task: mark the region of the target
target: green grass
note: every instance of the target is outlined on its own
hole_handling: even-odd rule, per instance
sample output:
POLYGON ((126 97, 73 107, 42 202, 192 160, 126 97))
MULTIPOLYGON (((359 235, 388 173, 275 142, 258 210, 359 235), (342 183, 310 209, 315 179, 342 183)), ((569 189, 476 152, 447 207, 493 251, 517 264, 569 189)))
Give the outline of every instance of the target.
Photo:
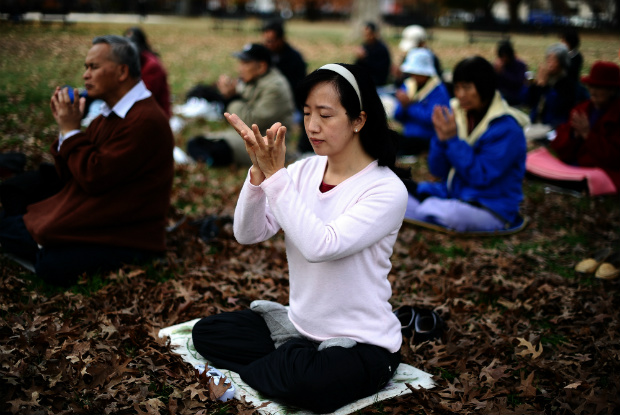
POLYGON ((566 337, 558 334, 550 333, 551 334, 541 336, 540 342, 544 345, 549 346, 556 346, 568 343, 569 341, 566 337))
POLYGON ((459 374, 457 373, 453 373, 443 368, 439 367, 438 369, 437 367, 436 375, 438 375, 443 379, 449 382, 451 382, 458 378, 459 374))
POLYGON ((509 394, 507 397, 508 404, 512 406, 512 407, 516 407, 525 403, 524 399, 522 398, 517 394, 509 394))
POLYGON ((440 245, 432 245, 428 247, 430 251, 439 255, 444 258, 450 258, 463 257, 467 255, 467 252, 462 248, 457 245, 451 245, 446 246, 440 245))
POLYGON ((149 391, 154 392, 156 398, 160 399, 163 403, 168 404, 169 399, 170 395, 174 393, 174 388, 169 385, 164 381, 160 383, 152 382, 149 386, 149 391))

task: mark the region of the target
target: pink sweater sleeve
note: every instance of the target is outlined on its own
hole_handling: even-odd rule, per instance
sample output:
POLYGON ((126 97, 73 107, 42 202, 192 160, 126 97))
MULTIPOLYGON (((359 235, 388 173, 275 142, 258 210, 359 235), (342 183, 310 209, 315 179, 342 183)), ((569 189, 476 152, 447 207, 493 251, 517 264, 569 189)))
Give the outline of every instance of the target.
POLYGON ((255 186, 250 183, 250 175, 248 171, 248 175, 242 189, 235 209, 233 227, 235 237, 240 244, 251 244, 261 242, 267 240, 277 233, 280 227, 275 219, 268 206, 266 196, 260 186, 255 186))
MULTIPOLYGON (((293 178, 286 169, 282 169, 260 185, 268 199, 270 211, 293 244, 308 262, 324 262, 346 257, 375 244, 389 233, 400 228, 402 222, 406 204, 406 197, 399 197, 403 186, 396 186, 388 180, 374 182, 372 186, 357 194, 354 189, 348 197, 341 198, 331 206, 334 211, 345 211, 336 217, 325 221, 313 210, 309 208, 310 198, 304 199, 297 189, 293 178), (401 201, 405 201, 402 206, 394 206, 401 201), (396 210, 400 214, 393 214, 396 210)), ((338 190, 345 190, 345 186, 338 190)))

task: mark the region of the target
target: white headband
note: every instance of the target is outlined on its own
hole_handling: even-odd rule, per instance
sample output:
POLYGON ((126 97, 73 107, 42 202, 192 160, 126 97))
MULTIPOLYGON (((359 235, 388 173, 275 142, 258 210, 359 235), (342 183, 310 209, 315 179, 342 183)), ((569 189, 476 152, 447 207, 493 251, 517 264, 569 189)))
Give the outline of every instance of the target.
POLYGON ((360 106, 360 110, 363 110, 362 104, 362 100, 361 95, 358 84, 353 74, 349 70, 342 66, 338 64, 327 64, 319 68, 320 69, 330 70, 337 73, 346 79, 352 86, 357 94, 359 100, 360 106))

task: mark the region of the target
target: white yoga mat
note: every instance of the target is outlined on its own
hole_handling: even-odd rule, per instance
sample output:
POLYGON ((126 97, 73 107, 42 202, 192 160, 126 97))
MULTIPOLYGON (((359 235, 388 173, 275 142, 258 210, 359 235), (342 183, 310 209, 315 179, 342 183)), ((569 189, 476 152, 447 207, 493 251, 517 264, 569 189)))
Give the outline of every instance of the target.
MULTIPOLYGON (((332 414, 337 415, 344 415, 352 413, 379 401, 410 393, 407 383, 416 389, 422 388, 429 389, 433 387, 434 383, 430 374, 406 364, 401 363, 391 381, 380 391, 376 394, 359 400, 342 407, 332 414)), ((257 411, 264 415, 288 414, 311 415, 315 412, 292 408, 288 405, 278 403, 265 397, 242 381, 237 373, 227 370, 218 369, 232 381, 236 389, 235 398, 239 400, 241 396, 245 396, 245 400, 258 407, 266 403, 270 403, 257 411)), ((191 335, 192 328, 201 319, 197 319, 162 329, 158 332, 160 337, 170 337, 171 344, 176 346, 175 352, 181 355, 185 361, 194 366, 208 363, 194 348, 191 335)))
POLYGON ((8 253, 4 253, 3 256, 15 262, 23 267, 33 273, 35 273, 35 271, 34 264, 26 260, 13 255, 8 253))

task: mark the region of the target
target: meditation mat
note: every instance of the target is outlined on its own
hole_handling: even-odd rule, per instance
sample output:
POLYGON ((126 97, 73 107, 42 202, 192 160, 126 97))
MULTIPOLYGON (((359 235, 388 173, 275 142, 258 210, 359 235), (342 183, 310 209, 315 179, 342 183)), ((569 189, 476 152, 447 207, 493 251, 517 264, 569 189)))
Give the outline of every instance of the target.
POLYGON ((527 226, 528 222, 527 218, 524 217, 521 223, 511 228, 501 230, 487 231, 471 231, 461 232, 433 223, 412 219, 405 218, 403 222, 437 231, 456 236, 470 236, 474 237, 483 236, 501 236, 514 234, 520 232, 527 226))
POLYGON ((26 260, 13 255, 8 253, 5 253, 1 255, 15 262, 31 272, 35 273, 35 271, 34 264, 26 260))
POLYGON ((526 171, 534 175, 544 178, 555 180, 574 181, 578 182, 587 179, 589 194, 592 196, 614 194, 618 192, 615 185, 607 174, 602 169, 593 167, 582 167, 572 166, 564 163, 550 153, 548 149, 544 147, 540 147, 527 153, 526 164, 526 171))
MULTIPOLYGON (((332 414, 337 415, 344 415, 352 413, 379 401, 406 394, 412 393, 407 384, 417 389, 422 388, 429 389, 435 386, 430 374, 406 364, 401 363, 393 377, 386 387, 374 395, 364 398, 342 407, 332 414)), ((232 371, 218 368, 235 386, 235 398, 240 399, 243 395, 246 401, 257 407, 266 404, 257 411, 265 415, 287 414, 311 415, 315 412, 293 408, 289 405, 282 404, 265 397, 242 381, 237 373, 232 371)), ((160 337, 169 337, 172 346, 176 346, 175 352, 181 355, 184 360, 193 366, 203 364, 207 366, 208 362, 194 348, 191 334, 193 326, 201 319, 197 319, 162 329, 158 332, 160 337)))

